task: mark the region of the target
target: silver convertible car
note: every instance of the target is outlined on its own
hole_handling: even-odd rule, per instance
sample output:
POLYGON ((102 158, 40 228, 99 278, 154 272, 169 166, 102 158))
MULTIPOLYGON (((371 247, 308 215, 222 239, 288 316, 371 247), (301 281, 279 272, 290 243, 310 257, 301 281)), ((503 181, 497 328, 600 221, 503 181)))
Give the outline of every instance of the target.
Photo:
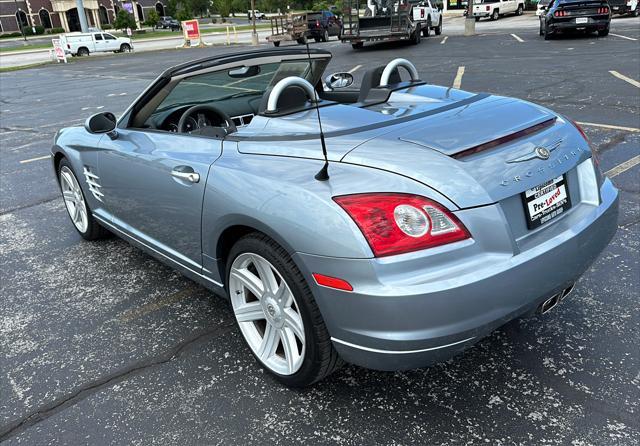
POLYGON ((576 281, 605 248, 617 229, 618 191, 601 173, 587 138, 576 123, 545 108, 521 100, 436 86, 421 80, 412 63, 401 58, 367 71, 359 88, 352 88, 353 77, 346 72, 322 77, 332 55, 327 51, 290 48, 223 55, 180 65, 163 72, 117 120, 111 112, 91 116, 82 127, 63 128, 56 136, 52 159, 68 213, 81 236, 90 241, 112 232, 229 300, 241 333, 260 364, 287 386, 314 384, 345 362, 380 370, 398 370, 425 366, 452 357, 512 319, 548 311, 570 293, 576 281))

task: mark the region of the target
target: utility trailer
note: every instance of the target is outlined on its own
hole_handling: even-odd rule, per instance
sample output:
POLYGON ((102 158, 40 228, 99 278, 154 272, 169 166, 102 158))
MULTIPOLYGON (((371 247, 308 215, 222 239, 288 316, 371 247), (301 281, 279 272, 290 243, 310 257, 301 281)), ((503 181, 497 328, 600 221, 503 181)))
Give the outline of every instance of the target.
POLYGON ((307 16, 307 12, 301 13, 290 13, 285 15, 275 16, 270 18, 271 26, 271 35, 267 37, 267 41, 273 43, 274 46, 278 47, 282 41, 295 41, 300 44, 306 44, 309 36, 309 30, 307 16))
POLYGON ((419 0, 346 0, 343 12, 343 31, 341 37, 342 43, 350 43, 355 50, 363 47, 365 42, 409 41, 414 44, 419 44, 422 26, 420 21, 414 19, 412 12, 414 6, 418 4, 419 0), (362 4, 365 8, 365 15, 361 18, 359 12, 362 4))

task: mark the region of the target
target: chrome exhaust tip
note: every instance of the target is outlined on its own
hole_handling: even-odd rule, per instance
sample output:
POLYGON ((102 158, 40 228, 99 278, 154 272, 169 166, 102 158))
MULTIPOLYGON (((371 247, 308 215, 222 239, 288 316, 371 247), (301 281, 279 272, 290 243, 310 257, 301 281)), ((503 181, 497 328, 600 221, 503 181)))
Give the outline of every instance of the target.
POLYGON ((575 283, 572 283, 569 287, 564 290, 561 295, 560 300, 564 300, 573 290, 575 286, 575 283))
POLYGON ((544 301, 540 306, 540 310, 541 314, 545 314, 552 310, 559 302, 563 293, 562 292, 554 295, 550 298, 544 301))

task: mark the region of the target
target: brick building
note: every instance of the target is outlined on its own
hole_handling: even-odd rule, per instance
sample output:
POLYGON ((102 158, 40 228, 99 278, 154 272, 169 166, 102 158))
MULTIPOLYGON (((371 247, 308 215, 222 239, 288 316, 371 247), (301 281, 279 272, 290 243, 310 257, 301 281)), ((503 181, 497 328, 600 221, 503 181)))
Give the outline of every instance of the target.
MULTIPOLYGON (((46 29, 61 27, 67 32, 80 31, 80 25, 75 0, 0 0, 0 33, 7 33, 19 31, 21 26, 42 26, 46 29)), ((160 0, 128 0, 124 2, 117 0, 83 0, 86 15, 89 26, 99 28, 105 24, 112 24, 118 11, 123 8, 123 3, 133 3, 136 21, 140 23, 144 22, 148 13, 154 9, 161 15, 165 15, 164 10, 165 6, 160 0)))

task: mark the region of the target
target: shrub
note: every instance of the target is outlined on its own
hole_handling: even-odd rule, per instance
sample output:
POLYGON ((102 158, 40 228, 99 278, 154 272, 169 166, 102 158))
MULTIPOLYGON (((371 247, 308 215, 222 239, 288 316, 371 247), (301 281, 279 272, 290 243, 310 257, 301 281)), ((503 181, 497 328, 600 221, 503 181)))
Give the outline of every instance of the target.
POLYGON ((45 33, 45 28, 42 26, 38 25, 34 27, 28 26, 23 27, 22 29, 25 35, 40 35, 45 33), (34 31, 35 28, 35 33, 34 31))
POLYGON ((160 19, 160 17, 156 10, 154 10, 156 9, 152 10, 147 13, 147 17, 144 23, 146 26, 151 27, 156 27, 160 19))
POLYGON ((18 37, 22 37, 22 33, 20 32, 12 32, 10 33, 5 33, 0 36, 2 38, 9 38, 18 37))
POLYGON ((51 28, 49 32, 52 34, 58 34, 65 33, 65 29, 61 27, 53 27, 55 28, 51 28))
POLYGON ((102 30, 109 30, 113 28, 112 25, 108 24, 104 24, 102 25, 101 26, 102 30))
POLYGON ((134 17, 125 10, 121 9, 118 13, 115 20, 113 25, 115 29, 124 30, 127 28, 131 28, 133 31, 137 28, 134 17))

